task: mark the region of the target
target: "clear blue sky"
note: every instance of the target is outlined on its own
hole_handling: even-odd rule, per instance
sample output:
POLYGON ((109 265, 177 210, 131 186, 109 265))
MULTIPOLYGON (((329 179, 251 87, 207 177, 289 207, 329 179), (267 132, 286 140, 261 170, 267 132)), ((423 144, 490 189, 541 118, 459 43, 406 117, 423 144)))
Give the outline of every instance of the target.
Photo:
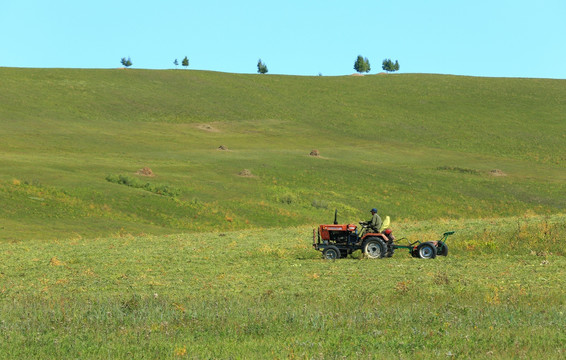
POLYGON ((133 1, 107 0, 0 0, 0 67, 117 68, 122 57, 131 57, 134 68, 161 69, 174 68, 173 61, 188 55, 191 69, 241 73, 256 73, 258 58, 263 59, 271 74, 312 75, 346 75, 354 73, 353 64, 358 54, 368 57, 372 68, 371 73, 381 72, 381 61, 386 58, 399 61, 402 73, 432 73, 500 77, 533 77, 566 79, 566 0, 408 0, 386 1, 286 0, 280 1, 258 0, 194 0, 133 1))

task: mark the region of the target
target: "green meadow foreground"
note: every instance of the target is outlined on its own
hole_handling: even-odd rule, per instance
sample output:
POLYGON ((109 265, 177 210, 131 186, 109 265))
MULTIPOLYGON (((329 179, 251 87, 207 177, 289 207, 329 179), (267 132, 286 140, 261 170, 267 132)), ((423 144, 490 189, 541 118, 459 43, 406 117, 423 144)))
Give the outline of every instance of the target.
POLYGON ((302 358, 313 359, 404 358, 566 358, 566 84, 565 80, 493 79, 414 74, 330 77, 264 76, 188 71, 27 69, 0 69, 0 359, 113 359, 302 358), (429 261, 411 258, 407 251, 398 250, 392 259, 369 260, 356 253, 350 258, 326 262, 311 246, 313 226, 331 222, 336 208, 340 224, 367 220, 372 206, 391 218, 395 237, 422 241, 437 240, 444 231, 457 231, 448 241, 449 255, 429 261))
POLYGON ((393 258, 378 260, 359 259, 359 255, 335 261, 322 260, 319 253, 311 249, 310 228, 294 228, 183 235, 81 239, 4 243, 0 268, 0 358, 96 358, 128 359, 157 358, 314 358, 318 359, 347 358, 526 358, 564 358, 566 354, 566 259, 563 245, 566 229, 564 216, 509 218, 492 221, 453 221, 436 224, 425 222, 398 224, 396 232, 412 238, 434 239, 440 230, 456 229, 457 233, 449 241, 450 255, 432 260, 414 259, 405 251, 397 251, 393 258))

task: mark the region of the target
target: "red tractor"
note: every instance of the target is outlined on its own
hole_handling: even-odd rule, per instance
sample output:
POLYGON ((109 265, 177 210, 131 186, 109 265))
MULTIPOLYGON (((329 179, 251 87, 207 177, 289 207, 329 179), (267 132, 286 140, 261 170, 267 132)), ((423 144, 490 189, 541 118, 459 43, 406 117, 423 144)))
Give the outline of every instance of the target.
MULTIPOLYGON (((394 254, 395 249, 403 248, 409 249, 411 256, 426 259, 430 259, 434 258, 438 255, 447 256, 448 252, 448 248, 445 242, 448 236, 455 232, 445 232, 439 241, 429 242, 422 242, 418 241, 404 245, 393 244, 395 239, 390 228, 386 228, 382 231, 377 233, 368 231, 368 226, 366 222, 360 222, 362 230, 358 234, 358 227, 354 224, 338 224, 337 219, 337 211, 335 211, 335 216, 334 223, 330 225, 324 224, 319 226, 318 230, 313 228, 313 247, 317 250, 322 251, 323 258, 328 259, 333 259, 344 258, 356 250, 361 250, 365 256, 371 259, 390 257, 394 254)), ((385 224, 388 225, 388 217, 386 217, 385 224)))

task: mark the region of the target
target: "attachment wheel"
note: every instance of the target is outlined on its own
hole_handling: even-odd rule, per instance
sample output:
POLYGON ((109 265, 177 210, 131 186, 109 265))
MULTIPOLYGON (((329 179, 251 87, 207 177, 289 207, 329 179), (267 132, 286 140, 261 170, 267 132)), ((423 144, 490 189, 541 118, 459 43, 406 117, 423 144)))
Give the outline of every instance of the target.
POLYGON ((437 249, 433 244, 429 242, 425 242, 425 243, 420 244, 417 249, 417 253, 419 258, 424 259, 434 259, 437 255, 437 249))

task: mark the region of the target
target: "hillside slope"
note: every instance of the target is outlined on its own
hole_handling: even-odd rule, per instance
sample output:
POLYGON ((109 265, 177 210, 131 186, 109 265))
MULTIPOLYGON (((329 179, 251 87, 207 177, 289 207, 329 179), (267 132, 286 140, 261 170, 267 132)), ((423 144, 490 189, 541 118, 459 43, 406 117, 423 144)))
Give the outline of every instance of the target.
POLYGON ((334 208, 338 208, 343 221, 353 222, 367 216, 367 209, 376 206, 397 221, 405 219, 465 218, 510 216, 531 213, 560 213, 566 209, 566 82, 562 80, 474 78, 433 75, 382 75, 358 77, 309 77, 242 75, 195 71, 32 69, 0 68, 0 167, 0 196, 1 239, 49 238, 75 236, 91 237, 124 232, 138 234, 299 225, 329 221, 334 208), (146 178, 135 173, 143 167, 150 167, 156 176, 146 178), (308 156, 313 148, 321 152, 319 157, 308 156), (162 195, 167 188, 172 196, 162 195), (229 150, 217 150, 222 145, 229 150))

